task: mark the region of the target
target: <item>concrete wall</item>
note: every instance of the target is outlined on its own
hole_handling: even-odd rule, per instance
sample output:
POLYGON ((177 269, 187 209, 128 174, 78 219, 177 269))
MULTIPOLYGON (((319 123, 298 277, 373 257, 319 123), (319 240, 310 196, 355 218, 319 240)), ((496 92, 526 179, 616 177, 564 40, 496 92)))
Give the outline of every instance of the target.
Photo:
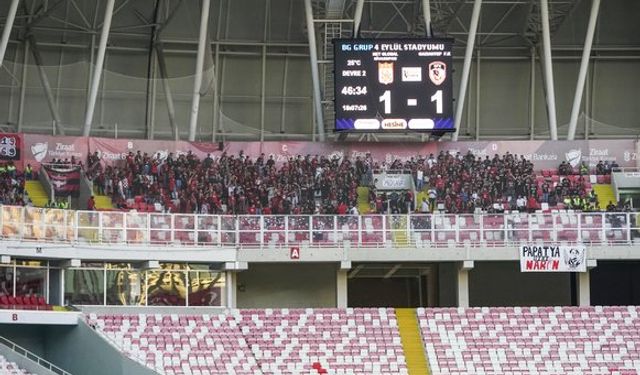
POLYGON ((571 305, 571 282, 569 273, 520 273, 518 262, 475 262, 475 266, 469 273, 470 306, 540 306, 571 305))
POLYGON ((0 325, 0 335, 27 349, 75 375, 89 374, 94 375, 155 375, 155 372, 129 359, 123 355, 83 322, 76 326, 43 326, 21 325, 0 325))
POLYGON ((75 327, 50 326, 47 330, 46 341, 47 359, 75 374, 108 375, 155 375, 155 372, 122 355, 119 351, 108 343, 92 329, 82 322, 75 327), (80 353, 95 353, 95 355, 84 356, 80 353), (75 353, 81 355, 73 355, 75 353))
POLYGON ((336 307, 336 289, 337 265, 325 263, 314 263, 312 264, 251 264, 248 270, 238 273, 237 278, 238 287, 237 304, 238 308, 296 307, 336 307))

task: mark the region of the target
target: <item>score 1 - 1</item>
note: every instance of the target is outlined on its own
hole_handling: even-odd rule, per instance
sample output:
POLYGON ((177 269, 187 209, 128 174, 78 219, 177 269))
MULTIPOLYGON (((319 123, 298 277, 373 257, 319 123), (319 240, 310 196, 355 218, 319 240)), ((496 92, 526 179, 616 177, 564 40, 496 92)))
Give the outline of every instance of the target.
MULTIPOLYGON (((436 114, 443 114, 443 95, 442 90, 437 90, 434 95, 431 96, 430 99, 431 102, 436 102, 436 114)), ((385 90, 383 95, 379 96, 379 102, 384 102, 384 114, 391 114, 391 90, 385 90)))

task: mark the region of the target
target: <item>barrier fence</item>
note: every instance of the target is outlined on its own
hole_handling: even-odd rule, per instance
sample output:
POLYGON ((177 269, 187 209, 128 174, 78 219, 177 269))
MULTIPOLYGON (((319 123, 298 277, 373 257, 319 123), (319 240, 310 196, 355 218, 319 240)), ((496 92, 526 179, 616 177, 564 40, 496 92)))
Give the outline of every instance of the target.
POLYGON ((348 240, 353 247, 452 247, 456 246, 489 247, 517 245, 527 243, 553 242, 558 244, 583 243, 589 245, 624 245, 633 243, 640 235, 635 213, 587 213, 564 211, 545 213, 466 214, 462 215, 439 214, 383 215, 348 215, 236 216, 96 211, 80 211, 12 206, 0 206, 0 218, 1 238, 7 240, 36 241, 99 244, 126 244, 192 246, 221 246, 274 248, 300 244, 318 247, 340 247, 348 240))

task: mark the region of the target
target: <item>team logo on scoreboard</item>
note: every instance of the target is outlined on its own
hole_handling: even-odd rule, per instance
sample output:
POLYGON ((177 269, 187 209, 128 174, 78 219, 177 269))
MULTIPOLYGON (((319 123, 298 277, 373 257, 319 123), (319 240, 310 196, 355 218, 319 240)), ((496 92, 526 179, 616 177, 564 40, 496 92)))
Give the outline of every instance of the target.
POLYGON ((391 62, 388 63, 384 62, 378 62, 378 78, 380 83, 385 85, 393 83, 394 79, 394 64, 391 62))
POLYGON ((428 67, 430 80, 436 85, 440 85, 445 81, 446 77, 446 64, 441 61, 435 61, 430 63, 428 67))

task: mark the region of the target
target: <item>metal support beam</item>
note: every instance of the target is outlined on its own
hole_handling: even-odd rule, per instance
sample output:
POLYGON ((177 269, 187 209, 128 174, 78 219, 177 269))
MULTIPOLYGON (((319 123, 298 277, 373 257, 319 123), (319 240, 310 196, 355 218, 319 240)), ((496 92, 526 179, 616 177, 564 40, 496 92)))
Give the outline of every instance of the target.
POLYGON ((575 136, 578 118, 584 90, 585 83, 589 65, 589 60, 591 52, 593 41, 600 5, 600 0, 592 0, 592 4, 591 9, 582 57, 572 108, 567 139, 570 140, 574 140, 575 136))
POLYGON ((458 99, 454 121, 455 121, 455 132, 452 139, 457 142, 462 113, 464 108, 464 103, 466 95, 472 59, 473 55, 473 51, 479 20, 482 0, 475 0, 473 8, 469 32, 467 41, 463 66, 463 70, 461 79, 460 90, 458 94, 458 99))
POLYGON ((480 109, 481 87, 481 51, 479 47, 477 51, 476 62, 476 75, 475 110, 475 140, 479 142, 480 136, 480 119, 481 113, 480 109))
POLYGON ((29 51, 30 47, 28 38, 23 43, 23 50, 22 71, 20 89, 20 95, 18 107, 17 132, 21 132, 22 130, 23 123, 24 117, 24 112, 26 92, 27 77, 28 69, 29 51))
POLYGON ((0 66, 3 66, 4 58, 8 44, 13 25, 17 11, 19 0, 12 0, 9 9, 6 19, 5 24, 0 42, 0 66))
MULTIPOLYGON (((357 0, 356 6, 355 7, 353 28, 353 32, 352 37, 356 39, 359 35, 362 16, 364 5, 365 0, 357 0)), ((429 0, 424 0, 427 1, 429 0)))
POLYGON ((210 5, 210 0, 203 0, 202 4, 200 26, 196 64, 191 113, 188 137, 189 141, 195 141, 196 134, 200 100, 204 61, 205 50, 207 38, 207 34, 210 5))
POLYGON ((169 120, 174 137, 175 141, 179 140, 179 130, 178 125, 175 118, 175 109, 172 95, 171 90, 168 79, 167 70, 164 57, 163 48, 161 43, 157 43, 155 48, 159 71, 162 80, 163 88, 166 100, 169 120))
POLYGON ((101 37, 99 42, 98 53, 90 90, 83 131, 83 136, 89 136, 91 131, 97 97, 101 79, 102 72, 104 64, 107 44, 108 41, 115 0, 107 0, 105 11, 104 20, 101 33, 101 37))
POLYGON ((29 34, 27 38, 29 41, 31 51, 35 62, 37 66, 42 85, 44 90, 47 101, 54 123, 56 130, 59 135, 66 135, 62 124, 61 119, 56 106, 50 84, 42 63, 42 58, 33 34, 29 34))
POLYGON ((549 19, 548 0, 540 0, 540 6, 542 29, 542 42, 544 58, 544 66, 547 106, 547 110, 548 114, 551 140, 558 140, 557 130, 556 109, 555 102, 554 79, 553 74, 551 48, 550 31, 549 19))
POLYGON ((529 118, 530 136, 530 140, 534 140, 535 134, 535 83, 536 53, 536 49, 533 47, 531 47, 530 78, 529 108, 529 118))
MULTIPOLYGON (((261 53, 261 65, 260 110, 260 142, 264 142, 264 137, 266 118, 265 119, 266 107, 266 68, 267 48, 266 44, 262 46, 261 53)), ((269 13, 271 4, 271 0, 265 0, 265 4, 263 22, 263 42, 267 43, 268 37, 268 31, 270 15, 269 13)))
POLYGON ((146 113, 145 119, 147 134, 147 139, 154 139, 155 125, 155 115, 157 76, 158 65, 157 62, 157 56, 154 52, 155 47, 158 37, 158 32, 160 17, 160 8, 163 0, 155 0, 153 20, 154 24, 150 39, 149 46, 147 73, 146 113))
POLYGON ((430 0, 422 0, 423 14, 424 19, 425 23, 425 28, 427 37, 432 38, 431 21, 430 0))
POLYGON ((325 140, 324 126, 323 111, 321 102, 322 96, 320 89, 320 79, 318 67, 318 62, 315 31, 314 24, 311 0, 305 0, 305 10, 310 59, 313 88, 314 110, 318 139, 321 142, 325 140))
POLYGON ((396 264, 382 277, 385 279, 387 279, 393 276, 402 266, 401 264, 396 264))

